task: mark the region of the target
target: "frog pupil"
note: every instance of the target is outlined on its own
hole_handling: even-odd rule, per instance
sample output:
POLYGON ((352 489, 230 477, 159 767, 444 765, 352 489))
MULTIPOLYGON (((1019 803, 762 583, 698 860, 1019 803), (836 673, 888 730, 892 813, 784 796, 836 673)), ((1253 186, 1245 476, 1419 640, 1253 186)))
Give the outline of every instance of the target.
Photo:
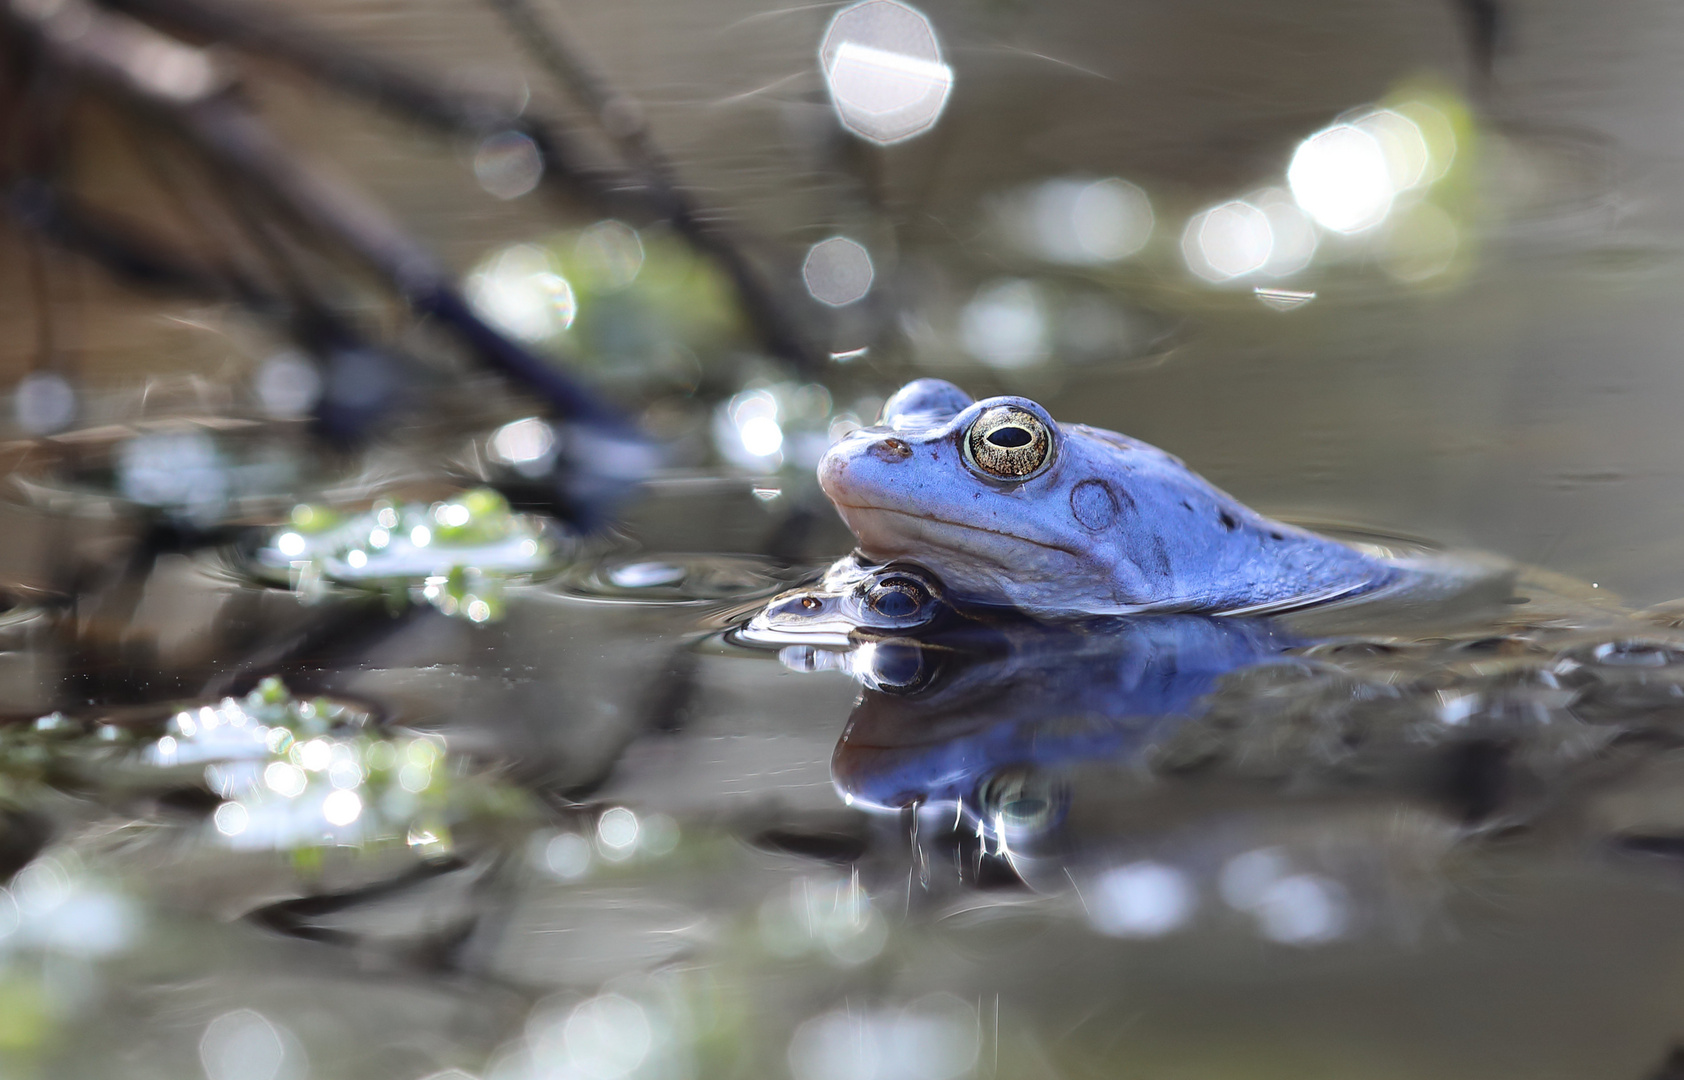
POLYGON ((986 437, 988 442, 1003 448, 1016 448, 1028 445, 1033 439, 1032 434, 1023 428, 1014 426, 1004 426, 993 431, 986 437))

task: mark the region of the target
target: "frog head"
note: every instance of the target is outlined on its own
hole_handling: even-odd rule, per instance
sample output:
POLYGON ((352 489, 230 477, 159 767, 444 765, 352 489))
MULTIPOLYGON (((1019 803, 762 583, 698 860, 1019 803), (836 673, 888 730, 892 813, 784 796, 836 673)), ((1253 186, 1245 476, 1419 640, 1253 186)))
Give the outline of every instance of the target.
POLYGON ((1365 591, 1390 580, 1392 568, 1345 545, 1259 515, 1199 477, 1174 456, 1130 437, 1080 424, 1059 424, 1035 401, 1011 395, 975 401, 950 382, 921 378, 891 396, 877 425, 857 431, 831 446, 818 467, 819 482, 871 560, 912 560, 934 572, 955 599, 1052 615, 1161 611, 1279 611, 1365 591))

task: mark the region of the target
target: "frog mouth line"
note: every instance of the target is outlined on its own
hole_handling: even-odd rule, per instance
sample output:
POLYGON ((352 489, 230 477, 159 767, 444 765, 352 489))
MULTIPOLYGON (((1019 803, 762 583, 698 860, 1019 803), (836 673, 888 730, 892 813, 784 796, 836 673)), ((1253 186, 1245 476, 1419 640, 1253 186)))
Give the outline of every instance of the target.
MULTIPOLYGON (((953 528, 985 533, 1055 551, 1079 560, 1087 557, 1082 553, 1062 545, 1037 540, 978 525, 961 523, 927 514, 920 514, 876 505, 852 503, 835 500, 838 507, 842 508, 892 514, 921 522, 935 523, 953 528)), ((956 553, 979 558, 979 553, 948 547, 956 553)), ((1003 567, 1007 564, 991 559, 1003 567)))

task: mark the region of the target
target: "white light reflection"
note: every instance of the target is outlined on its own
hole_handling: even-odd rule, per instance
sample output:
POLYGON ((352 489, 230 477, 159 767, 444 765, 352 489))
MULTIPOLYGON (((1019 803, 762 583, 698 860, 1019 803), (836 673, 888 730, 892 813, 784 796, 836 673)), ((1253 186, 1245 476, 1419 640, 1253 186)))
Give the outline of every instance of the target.
POLYGON ((770 390, 749 390, 735 396, 718 409, 715 419, 715 442, 721 452, 733 465, 752 470, 775 470, 782 465, 783 430, 779 422, 779 408, 776 396, 770 390))
POLYGON ((1428 106, 1412 103, 1401 108, 1420 114, 1435 129, 1432 141, 1448 145, 1437 155, 1420 125, 1402 110, 1370 109, 1309 136, 1296 150, 1286 175, 1295 200, 1319 225, 1332 231, 1353 234, 1372 229, 1388 217, 1397 195, 1442 177, 1454 152, 1454 138, 1447 121, 1440 125, 1431 123, 1443 117, 1428 106))
POLYGON ((874 269, 867 249, 855 241, 842 237, 833 237, 813 245, 803 263, 803 278, 810 295, 828 306, 840 307, 855 303, 868 294, 874 279, 874 269))
POLYGON ((952 90, 953 72, 943 61, 932 25, 921 12, 897 0, 866 0, 842 10, 833 19, 820 45, 819 60, 835 109, 843 125, 864 139, 885 145, 908 139, 930 128, 938 119, 952 90))
POLYGON ((1262 891, 1253 910, 1263 935, 1282 944, 1303 945, 1325 944, 1344 936, 1350 917, 1349 904, 1345 890, 1338 882, 1318 875, 1298 874, 1279 879, 1262 891))
POLYGON ((342 827, 352 824, 361 816, 363 805, 360 796, 353 790, 335 789, 324 798, 322 805, 322 815, 329 824, 342 827))
POLYGON ((44 857, 26 866, 15 878, 11 895, 1 905, 0 919, 9 934, 16 932, 24 943, 69 956, 94 957, 113 955, 126 949, 139 930, 139 917, 130 900, 87 879, 53 857, 44 857))
POLYGON ((267 766, 264 772, 264 782, 269 789, 287 798, 295 798, 303 793, 308 785, 306 774, 297 767, 286 762, 273 762, 267 766))
POLYGON ((221 505, 226 496, 231 472, 212 437, 203 430, 147 432, 126 440, 118 449, 116 467, 118 488, 125 497, 143 505, 207 510, 221 505))
POLYGON ((539 417, 527 417, 503 425, 490 438, 487 449, 489 456, 500 463, 511 466, 524 475, 535 476, 546 471, 556 449, 555 429, 539 417))
POLYGON ((1148 195, 1136 185, 1115 177, 1106 179, 1056 178, 1033 187, 1021 204, 1012 206, 1008 212, 1015 220, 1008 222, 1021 247, 1047 261, 1070 265, 1097 265, 1124 260, 1144 247, 1151 234, 1155 220, 1148 195))
POLYGON ((1283 278, 1297 273, 1309 265, 1319 245, 1314 222, 1293 200, 1289 192, 1272 186, 1250 194, 1243 201, 1262 210, 1267 219, 1271 237, 1270 254, 1258 272, 1262 277, 1283 278))
POLYGON ((220 1015, 210 1022, 200 1040, 199 1057, 207 1080, 295 1080, 308 1074, 308 1068, 302 1049, 288 1032, 254 1010, 239 1009, 220 1015))
POLYGON ((517 131, 504 131, 486 137, 479 145, 473 161, 473 169, 482 189, 499 199, 510 200, 526 195, 534 189, 542 178, 544 166, 539 148, 529 136, 517 131))
POLYGON ((1383 221, 1390 210, 1395 193, 1390 166, 1382 146, 1373 135, 1350 124, 1338 124, 1311 135, 1295 152, 1286 176, 1296 202, 1322 227, 1340 233, 1357 233, 1375 227, 1383 221))
POLYGON ((1255 907, 1266 889, 1288 873, 1290 867, 1283 852, 1275 848, 1259 848, 1234 857, 1225 864, 1218 878, 1219 893, 1227 904, 1237 910, 1248 911, 1255 907))
POLYGON ((960 313, 959 330, 961 343, 967 352, 981 362, 997 369, 1019 369, 1042 363, 1050 354, 1049 320, 1045 302, 1033 283, 1019 279, 1008 279, 984 285, 960 313))
POLYGON ((584 876, 589 871, 593 857, 592 845, 582 836, 571 832, 561 832, 548 839, 544 844, 541 854, 541 864, 548 873, 562 880, 574 880, 584 876))
POLYGON ((639 1003, 621 995, 609 993, 587 1000, 575 1008, 564 1024, 563 1035, 567 1055, 580 1073, 595 1080, 617 1080, 635 1071, 650 1054, 653 1033, 648 1015, 639 1003))
POLYGON ((676 564, 657 561, 649 561, 624 564, 611 568, 607 573, 609 582, 619 588, 636 589, 678 585, 682 583, 688 575, 684 567, 676 564))
POLYGON ((1377 109, 1360 116, 1353 124, 1377 141, 1387 164, 1390 181, 1395 193, 1405 191, 1421 184, 1426 177, 1431 158, 1425 137, 1417 125, 1402 114, 1389 109, 1377 109))
POLYGON ((262 362, 255 374, 253 388, 264 411, 271 416, 282 418, 300 417, 309 412, 320 399, 323 388, 322 378, 316 367, 300 352, 289 350, 274 354, 262 362))
POLYGON ((1277 311, 1290 311, 1302 306, 1317 298, 1316 291, 1305 291, 1274 288, 1265 288, 1260 286, 1253 289, 1254 294, 1261 303, 1277 311))
POLYGON ((213 815, 213 823, 218 832, 226 836, 237 836, 243 833, 249 824, 250 815, 246 808, 238 802, 225 802, 219 806, 213 815))
POLYGON ((1273 249, 1273 233, 1268 217, 1261 209, 1243 201, 1235 200, 1214 207, 1191 218, 1183 235, 1183 250, 1189 269, 1215 284, 1259 271, 1266 265, 1273 249))
POLYGON ((55 372, 35 372, 21 378, 15 388, 13 402, 13 415, 19 426, 28 434, 43 435, 63 430, 74 419, 77 409, 77 397, 74 389, 65 377, 55 372))
POLYGON ((576 318, 577 307, 573 289, 567 280, 554 272, 547 253, 541 248, 522 244, 503 249, 469 276, 466 287, 467 298, 477 314, 491 324, 515 337, 531 342, 543 341, 567 330, 576 318))
POLYGON ((1157 937, 1168 933, 1188 922, 1197 904, 1196 890, 1185 873, 1165 864, 1141 861, 1114 868, 1101 875, 1084 898, 1092 924, 1102 933, 1120 937, 1157 937))
POLYGON ((980 1023, 973 1005, 945 992, 924 997, 899 1010, 832 1011, 814 1018, 799 1026, 790 1043, 788 1061, 795 1080, 946 1080, 969 1073, 977 1064, 980 1047, 980 1023))
POLYGON ((624 860, 634 854, 639 836, 640 826, 637 816, 632 810, 624 807, 613 807, 603 813, 598 821, 597 834, 598 843, 604 857, 612 861, 624 860))

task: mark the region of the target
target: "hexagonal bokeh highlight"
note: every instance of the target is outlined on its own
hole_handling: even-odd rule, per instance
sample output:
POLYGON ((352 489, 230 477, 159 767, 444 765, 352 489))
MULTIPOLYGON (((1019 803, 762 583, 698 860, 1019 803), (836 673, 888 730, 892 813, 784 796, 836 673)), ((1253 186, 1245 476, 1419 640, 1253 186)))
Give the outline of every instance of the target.
POLYGON ((944 63, 932 24, 921 12, 897 0, 865 0, 840 11, 831 22, 819 49, 820 64, 837 114, 844 126, 861 137, 884 146, 910 138, 932 127, 945 107, 953 82, 953 71, 944 63))
POLYGON ((803 264, 803 279, 810 294, 817 300, 829 306, 840 307, 857 302, 869 292, 874 278, 874 269, 867 249, 855 241, 842 237, 834 237, 815 244, 810 250, 803 264))

